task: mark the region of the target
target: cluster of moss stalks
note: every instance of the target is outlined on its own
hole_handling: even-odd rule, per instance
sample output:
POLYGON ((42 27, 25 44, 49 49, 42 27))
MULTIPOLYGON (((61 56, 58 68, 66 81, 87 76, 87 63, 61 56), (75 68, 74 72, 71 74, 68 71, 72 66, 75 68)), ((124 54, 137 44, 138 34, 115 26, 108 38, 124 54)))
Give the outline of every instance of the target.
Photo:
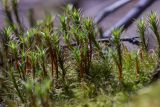
MULTIPOLYGON (((89 106, 88 102, 96 102, 101 101, 101 104, 97 103, 93 106, 107 106, 114 104, 113 96, 120 92, 125 92, 127 97, 128 96, 151 81, 149 76, 156 64, 160 52, 159 45, 157 50, 151 54, 148 54, 148 48, 147 41, 145 38, 145 33, 147 29, 145 20, 140 20, 138 23, 138 30, 141 40, 140 52, 129 52, 120 40, 122 28, 115 28, 112 33, 114 38, 108 43, 114 46, 110 47, 107 42, 104 49, 104 43, 97 42, 96 37, 99 33, 96 26, 90 18, 86 18, 82 16, 81 11, 77 10, 70 5, 65 8, 64 14, 59 16, 59 25, 55 27, 53 23, 54 19, 51 15, 46 16, 43 21, 34 21, 32 12, 29 18, 30 24, 30 28, 26 29, 19 17, 17 0, 4 0, 3 3, 7 24, 0 32, 0 75, 0 98, 1 102, 9 106, 18 106, 41 107, 64 106, 78 106, 76 105, 89 106), (104 102, 102 101, 108 97, 108 101, 104 102), (100 95, 104 96, 98 99, 100 95)), ((152 12, 148 19, 149 21, 150 27, 157 37, 158 44, 160 44, 158 26, 158 20, 156 13, 152 12)))

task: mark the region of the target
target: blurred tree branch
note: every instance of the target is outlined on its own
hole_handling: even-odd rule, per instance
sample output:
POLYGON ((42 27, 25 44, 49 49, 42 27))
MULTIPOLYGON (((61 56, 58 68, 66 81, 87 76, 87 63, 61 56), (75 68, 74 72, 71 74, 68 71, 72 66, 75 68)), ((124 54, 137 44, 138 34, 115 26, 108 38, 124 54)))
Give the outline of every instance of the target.
POLYGON ((157 0, 139 0, 138 4, 125 15, 127 16, 125 16, 116 23, 115 25, 105 32, 104 31, 103 37, 106 38, 106 37, 110 38, 111 37, 111 33, 113 29, 119 27, 123 27, 123 29, 125 29, 129 27, 133 22, 134 20, 138 18, 145 9, 149 7, 152 3, 156 1, 157 0))
POLYGON ((118 9, 131 1, 132 0, 118 0, 118 1, 109 6, 108 6, 102 10, 100 12, 95 18, 94 21, 96 23, 100 23, 106 16, 110 15, 110 14, 118 9))

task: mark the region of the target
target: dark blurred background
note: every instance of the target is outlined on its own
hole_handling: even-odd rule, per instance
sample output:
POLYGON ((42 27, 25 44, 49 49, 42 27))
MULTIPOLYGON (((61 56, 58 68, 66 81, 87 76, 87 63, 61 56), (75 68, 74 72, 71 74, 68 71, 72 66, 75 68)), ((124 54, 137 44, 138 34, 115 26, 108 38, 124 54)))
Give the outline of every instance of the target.
MULTIPOLYGON (((104 8, 108 6, 114 4, 112 3, 119 1, 117 0, 19 0, 19 11, 21 16, 21 20, 26 20, 25 17, 27 15, 27 11, 32 8, 34 9, 35 17, 37 19, 42 19, 46 12, 51 12, 49 13, 55 14, 60 13, 62 9, 65 5, 69 3, 73 3, 77 8, 81 8, 85 16, 93 17, 94 18, 99 12, 100 11, 104 8)), ((104 28, 105 29, 109 28, 115 22, 126 13, 131 8, 132 8, 137 1, 138 0, 131 0, 134 2, 129 3, 125 6, 117 11, 117 12, 110 16, 105 19, 110 21, 107 21, 107 25, 106 27, 106 23, 101 23, 100 26, 101 24, 104 28)), ((2 11, 2 2, 0 5, 0 26, 4 25, 4 20, 3 22, 4 16, 4 15, 2 11)))
MULTIPOLYGON (((81 8, 84 15, 84 16, 91 17, 94 19, 103 9, 113 4, 120 0, 19 0, 19 10, 22 22, 27 24, 27 16, 29 8, 34 10, 34 17, 37 19, 41 19, 45 16, 47 12, 54 14, 52 15, 61 14, 64 7, 66 5, 69 3, 70 3, 74 4, 77 8, 81 8)), ((126 4, 112 13, 108 16, 103 19, 98 25, 105 31, 107 30, 115 24, 125 16, 130 10, 136 6, 136 4, 141 0, 130 0, 130 2, 126 4)), ((156 11, 159 15, 160 13, 160 7, 159 9, 160 4, 160 0, 156 0, 156 2, 155 2, 142 13, 140 17, 146 16, 151 10, 156 11)), ((124 36, 127 37, 132 37, 138 34, 134 33, 136 32, 136 28, 135 24, 132 24, 126 31, 124 36)), ((3 25, 4 26, 5 21, 4 20, 5 17, 3 11, 2 4, 0 1, 0 29, 3 25)), ((151 39, 150 42, 151 44, 154 43, 154 39, 151 39)), ((135 46, 130 46, 130 44, 128 44, 126 45, 130 48, 131 47, 133 48, 135 46)), ((155 46, 156 45, 152 45, 153 49, 155 46)))

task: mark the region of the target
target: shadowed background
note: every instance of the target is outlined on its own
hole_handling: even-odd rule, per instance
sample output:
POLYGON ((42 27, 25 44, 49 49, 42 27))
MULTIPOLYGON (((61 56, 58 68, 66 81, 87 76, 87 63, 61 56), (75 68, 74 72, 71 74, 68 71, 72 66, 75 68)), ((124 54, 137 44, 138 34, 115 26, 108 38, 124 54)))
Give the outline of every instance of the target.
MULTIPOLYGON (((53 15, 61 13, 64 6, 68 3, 73 3, 74 0, 20 0, 19 5, 19 10, 22 22, 27 26, 28 26, 27 19, 28 11, 29 9, 33 9, 34 11, 34 17, 37 19, 42 19, 46 14, 48 12, 52 13, 53 15)), ((94 19, 104 8, 109 6, 118 1, 119 0, 77 0, 76 7, 82 9, 84 15, 88 17, 88 16, 93 18, 94 19)), ((122 18, 136 5, 139 0, 130 0, 132 1, 128 3, 123 6, 103 19, 99 24, 100 28, 101 26, 104 32, 105 31, 112 27, 115 24, 122 18)), ((160 14, 160 10, 159 6, 160 4, 160 0, 156 0, 153 4, 142 13, 140 17, 141 17, 145 16, 150 13, 151 10, 155 11, 159 14, 160 14)), ((134 23, 126 30, 125 31, 123 36, 128 37, 132 37, 137 36, 136 29, 136 24, 134 23)), ((155 48, 156 46, 154 37, 152 33, 148 31, 149 43, 150 48, 155 48)), ((2 3, 0 3, 0 27, 3 27, 5 22, 4 19, 5 17, 3 12, 2 3)), ((129 49, 134 49, 137 47, 129 43, 126 43, 126 44, 129 49)))

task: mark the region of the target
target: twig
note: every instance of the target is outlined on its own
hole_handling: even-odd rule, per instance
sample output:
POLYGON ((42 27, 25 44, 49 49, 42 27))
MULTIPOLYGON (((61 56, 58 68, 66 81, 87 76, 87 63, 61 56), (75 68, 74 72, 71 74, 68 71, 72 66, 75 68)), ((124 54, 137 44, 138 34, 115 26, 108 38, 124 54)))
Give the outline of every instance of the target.
POLYGON ((140 0, 136 6, 128 12, 126 16, 125 16, 121 19, 120 20, 120 21, 116 23, 113 27, 106 31, 103 35, 103 37, 111 37, 111 33, 114 28, 121 27, 123 26, 123 29, 125 29, 129 27, 133 22, 134 20, 140 16, 143 11, 147 8, 155 1, 157 0, 140 0))
POLYGON ((139 41, 135 39, 139 39, 139 37, 134 37, 130 38, 122 38, 121 41, 126 42, 128 42, 134 45, 140 46, 138 45, 140 45, 140 41, 139 41))
MULTIPOLYGON (((136 40, 140 38, 138 37, 133 37, 131 38, 121 38, 120 41, 124 42, 128 42, 134 45, 135 45, 139 46, 140 42, 141 41, 136 40)), ((113 41, 109 38, 100 38, 102 39, 97 39, 98 42, 108 42, 113 41)), ((69 44, 72 46, 77 46, 77 43, 74 42, 74 43, 69 44)), ((63 48, 68 48, 68 46, 66 45, 62 45, 63 48)))

